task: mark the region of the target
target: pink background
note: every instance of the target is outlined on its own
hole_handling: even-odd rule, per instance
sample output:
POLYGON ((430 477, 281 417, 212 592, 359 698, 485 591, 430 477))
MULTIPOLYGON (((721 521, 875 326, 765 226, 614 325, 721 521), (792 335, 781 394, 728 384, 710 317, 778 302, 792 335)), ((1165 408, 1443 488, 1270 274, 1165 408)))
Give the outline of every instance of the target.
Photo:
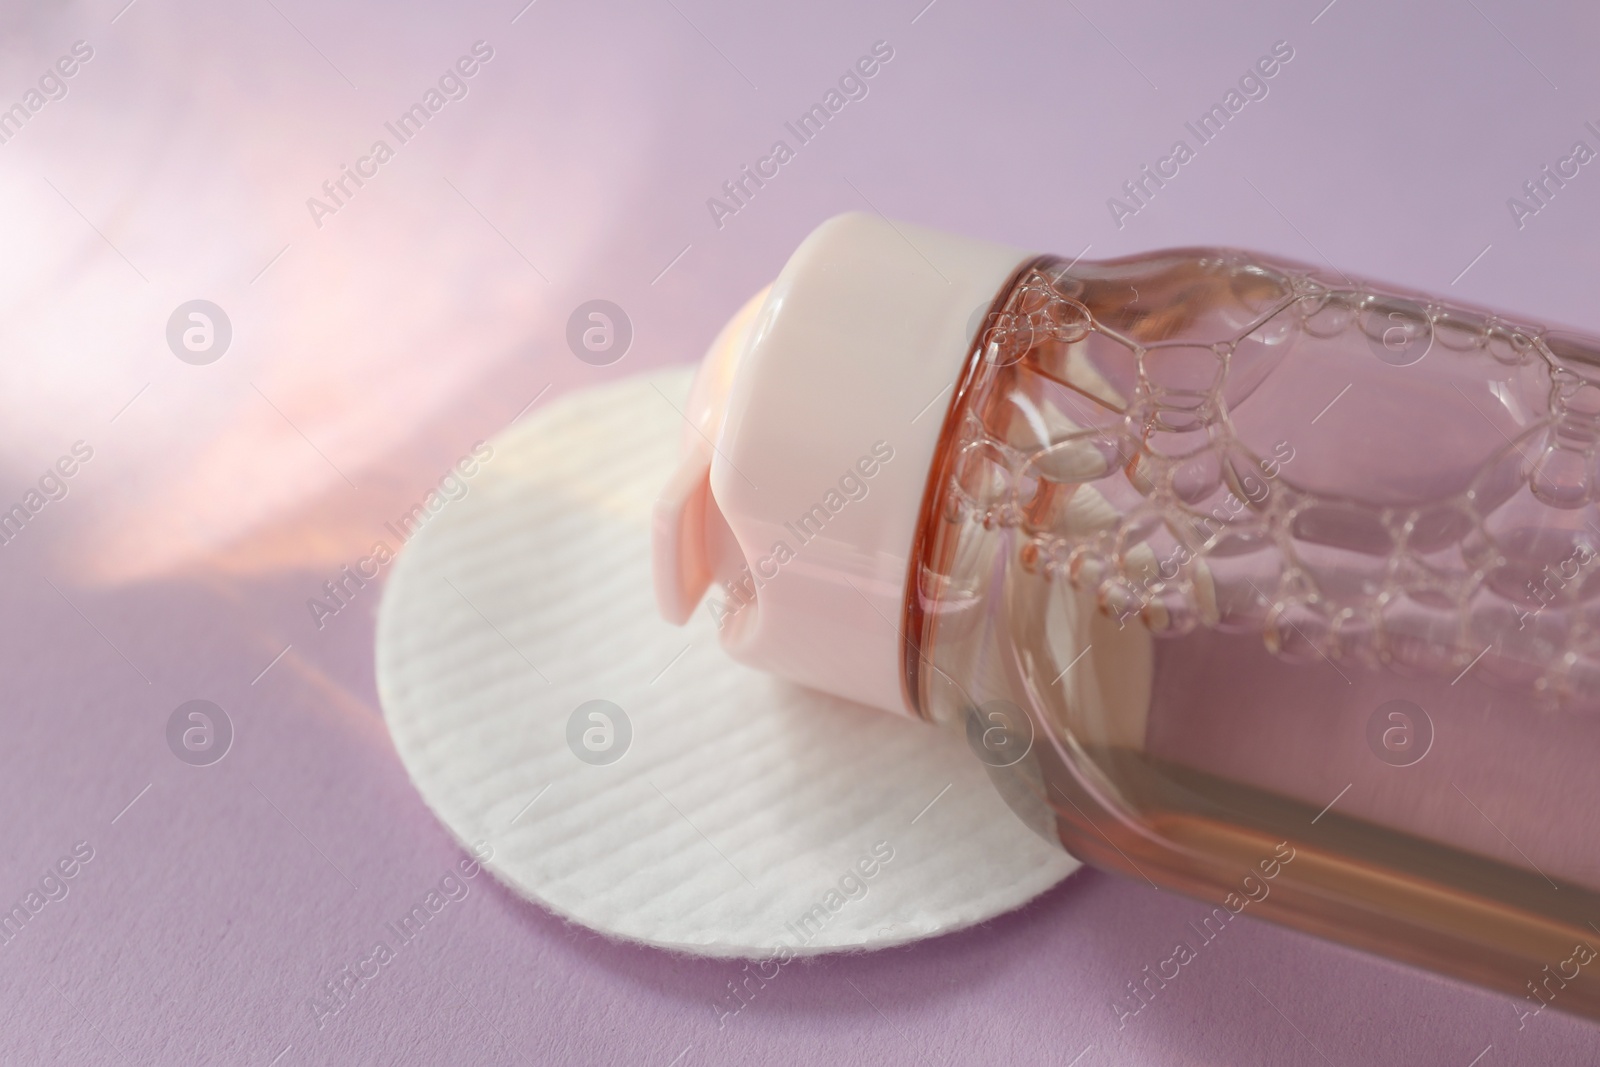
POLYGON ((95 0, 49 15, 0 14, 0 107, 18 98, 80 38, 94 57, 0 151, 0 510, 81 439, 95 456, 0 554, 4 743, 0 745, 0 903, 19 900, 56 859, 88 840, 95 859, 0 952, 0 1060, 33 1063, 625 1063, 1588 1064, 1598 1042, 1590 1025, 1546 1011, 1519 1033, 1511 1001, 1244 919, 1119 1033, 1109 1004, 1205 910, 1198 904, 1091 871, 990 927, 902 950, 793 966, 720 1032, 712 1006, 740 968, 614 944, 551 917, 480 878, 340 1014, 318 1030, 306 1001, 444 875, 460 854, 411 789, 386 737, 372 680, 374 585, 318 630, 305 604, 472 446, 507 425, 531 399, 696 357, 722 322, 823 217, 854 208, 1074 257, 1195 243, 1239 244, 1596 329, 1600 171, 1590 164, 1519 230, 1505 202, 1600 120, 1600 80, 1591 55, 1600 17, 1583 4, 1530 10, 1499 0, 1393 6, 1362 0, 1194 5, 897 3, 770 6, 673 0, 627 3, 324 4, 95 0), (705 202, 881 39, 895 57, 748 205, 716 227, 705 202), (1121 230, 1105 203, 1281 39, 1295 58, 1121 230), (319 229, 305 203, 479 39, 495 54, 434 119, 319 229), (625 307, 636 334, 626 358, 604 370, 577 361, 563 340, 571 310, 597 296, 625 307), (221 704, 237 732, 226 759, 201 769, 177 761, 164 740, 171 710, 197 697, 221 704), (200 368, 176 360, 163 335, 174 307, 199 296, 225 308, 235 335, 222 360, 200 368))

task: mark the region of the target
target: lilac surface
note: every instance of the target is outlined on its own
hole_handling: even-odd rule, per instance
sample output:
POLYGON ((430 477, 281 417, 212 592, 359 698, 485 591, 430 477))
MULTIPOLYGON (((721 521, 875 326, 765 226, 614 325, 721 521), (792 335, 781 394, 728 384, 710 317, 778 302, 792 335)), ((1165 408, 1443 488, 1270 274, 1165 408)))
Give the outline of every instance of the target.
POLYGON ((95 457, 1 554, 6 742, 0 749, 0 900, 17 900, 79 840, 95 858, 0 951, 0 1060, 31 1063, 576 1063, 1581 1064, 1595 1060, 1596 1029, 1548 1011, 1519 1031, 1512 1002, 1242 918, 1119 1033, 1109 1004, 1205 910, 1140 884, 1090 872, 989 927, 903 950, 792 966, 719 1031, 713 1005, 740 969, 611 943, 566 925, 482 879, 319 1030, 307 1001, 437 882, 460 855, 411 789, 384 732, 372 680, 374 584, 318 630, 305 603, 437 482, 449 464, 536 397, 696 357, 720 324, 822 217, 856 208, 1071 256, 1210 242, 1276 252, 1595 329, 1597 178, 1588 165, 1519 229, 1505 202, 1600 122, 1591 8, 1520 9, 1499 0, 1393 9, 1365 0, 1197 9, 1084 2, 997 9, 964 1, 756 8, 732 3, 344 5, 282 0, 220 12, 200 3, 95 1, 49 15, 0 14, 0 100, 16 100, 75 39, 91 41, 95 58, 1 150, 0 498, 8 508, 75 439, 92 440, 95 457), (496 50, 470 87, 319 229, 305 202, 479 38, 496 50), (719 230, 705 203, 880 39, 896 51, 869 87, 719 230), (1120 230, 1106 203, 1280 39, 1296 58, 1120 230), (577 362, 562 339, 570 310, 595 296, 626 307, 637 334, 627 358, 605 370, 577 362), (179 363, 162 337, 171 309, 196 296, 221 303, 235 324, 233 347, 209 368, 179 363), (233 751, 210 768, 180 764, 163 736, 169 713, 194 697, 217 701, 235 723, 233 751))

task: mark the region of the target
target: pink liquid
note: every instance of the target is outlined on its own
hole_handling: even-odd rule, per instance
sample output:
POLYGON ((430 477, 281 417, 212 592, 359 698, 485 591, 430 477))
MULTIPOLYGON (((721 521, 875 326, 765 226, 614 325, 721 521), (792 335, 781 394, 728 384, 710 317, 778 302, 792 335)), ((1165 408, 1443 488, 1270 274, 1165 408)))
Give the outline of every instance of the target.
POLYGON ((1439 301, 1240 252, 1197 248, 1073 266, 1046 257, 1025 270, 996 304, 953 405, 931 482, 907 612, 907 679, 925 718, 962 723, 1026 816, 1047 811, 1063 844, 1083 860, 1527 997, 1525 1012, 1549 1007, 1600 1015, 1600 846, 1600 513, 1596 507, 1600 417, 1600 341, 1545 331, 1439 301))

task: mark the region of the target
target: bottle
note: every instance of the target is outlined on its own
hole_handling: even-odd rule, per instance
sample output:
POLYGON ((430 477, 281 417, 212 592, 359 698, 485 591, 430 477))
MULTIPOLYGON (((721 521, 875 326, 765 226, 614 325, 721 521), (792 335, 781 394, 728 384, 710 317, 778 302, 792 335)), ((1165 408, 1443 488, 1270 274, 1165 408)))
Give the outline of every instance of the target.
POLYGON ((1510 993, 1520 1026, 1546 1008, 1600 1015, 1600 340, 1255 253, 1198 247, 1081 263, 960 239, 862 214, 827 221, 722 332, 696 375, 681 465, 656 506, 654 542, 657 597, 667 618, 683 623, 703 600, 727 652, 766 671, 866 704, 962 730, 1015 810, 1082 861, 1214 904, 1197 937, 1246 913, 1510 993))

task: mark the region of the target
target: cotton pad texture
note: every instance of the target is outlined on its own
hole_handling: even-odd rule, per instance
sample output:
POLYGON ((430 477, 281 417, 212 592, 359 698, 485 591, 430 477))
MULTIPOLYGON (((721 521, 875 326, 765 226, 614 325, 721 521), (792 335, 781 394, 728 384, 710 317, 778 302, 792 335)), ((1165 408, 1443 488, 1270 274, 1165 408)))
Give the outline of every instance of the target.
POLYGON ((393 570, 380 610, 376 656, 378 687, 394 745, 422 798, 458 841, 489 855, 485 865, 506 887, 572 921, 612 937, 705 956, 764 958, 785 947, 793 956, 887 947, 962 929, 1018 907, 1069 875, 1079 865, 1010 810, 961 735, 810 691, 738 664, 720 649, 711 615, 703 608, 682 629, 663 622, 654 606, 649 562, 651 505, 676 463, 691 370, 661 371, 575 392, 539 408, 495 439, 466 496, 445 505, 407 544, 393 570))

